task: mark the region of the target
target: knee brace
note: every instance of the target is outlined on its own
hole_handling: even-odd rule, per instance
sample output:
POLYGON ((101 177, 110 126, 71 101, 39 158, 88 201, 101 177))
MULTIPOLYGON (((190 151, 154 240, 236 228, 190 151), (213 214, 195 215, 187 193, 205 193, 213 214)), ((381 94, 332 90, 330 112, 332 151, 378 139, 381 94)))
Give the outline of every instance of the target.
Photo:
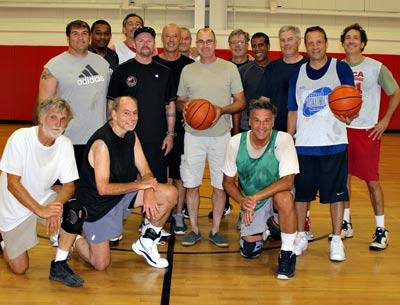
POLYGON ((63 209, 63 216, 61 225, 62 229, 68 233, 75 234, 80 234, 82 230, 83 223, 86 218, 87 214, 86 209, 75 199, 73 199, 64 204, 63 209))
POLYGON ((240 253, 243 257, 251 259, 258 257, 261 254, 263 246, 263 241, 247 242, 246 240, 242 239, 240 239, 240 253))
POLYGON ((270 236, 275 240, 281 240, 281 232, 279 224, 275 221, 273 216, 271 216, 267 221, 267 225, 268 229, 270 232, 270 236))

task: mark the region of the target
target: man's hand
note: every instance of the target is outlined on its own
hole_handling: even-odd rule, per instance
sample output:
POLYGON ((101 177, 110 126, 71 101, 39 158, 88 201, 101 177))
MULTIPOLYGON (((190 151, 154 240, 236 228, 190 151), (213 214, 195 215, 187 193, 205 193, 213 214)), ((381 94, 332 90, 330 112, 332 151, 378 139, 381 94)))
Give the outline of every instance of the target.
POLYGON ((63 206, 61 202, 53 202, 45 206, 40 206, 40 208, 37 214, 40 217, 44 219, 47 219, 53 217, 57 217, 61 218, 62 216, 63 210, 63 206))
POLYGON ((254 210, 250 210, 252 211, 244 211, 242 215, 242 223, 243 223, 247 226, 249 226, 252 222, 253 220, 254 210))
POLYGON ((160 212, 157 203, 156 197, 154 191, 150 189, 148 189, 144 191, 143 200, 143 206, 144 212, 149 219, 158 219, 160 212))
POLYGON ((240 203, 241 208, 245 210, 246 211, 253 211, 255 208, 258 202, 253 196, 247 196, 243 198, 243 199, 240 203))
POLYGON ((61 218, 57 216, 53 216, 55 217, 49 217, 46 222, 46 233, 49 234, 49 233, 52 234, 58 232, 61 226, 61 218))
POLYGON ((165 150, 164 156, 165 156, 170 152, 173 147, 174 144, 173 139, 173 135, 167 134, 163 141, 161 149, 164 150, 165 150))
POLYGON ((156 178, 152 177, 145 177, 140 180, 140 189, 144 190, 152 188, 155 192, 156 191, 158 190, 158 183, 156 178))
POLYGON ((210 128, 214 126, 218 121, 222 114, 222 108, 218 106, 213 104, 215 112, 215 118, 212 123, 210 127, 210 128))
POLYGON ((389 121, 388 120, 382 119, 376 124, 369 135, 370 138, 372 138, 372 140, 380 139, 381 138, 389 123, 389 121))
POLYGON ((355 116, 348 118, 350 117, 339 116, 335 114, 333 115, 340 121, 346 124, 346 125, 350 125, 353 120, 359 116, 359 114, 353 115, 355 116))

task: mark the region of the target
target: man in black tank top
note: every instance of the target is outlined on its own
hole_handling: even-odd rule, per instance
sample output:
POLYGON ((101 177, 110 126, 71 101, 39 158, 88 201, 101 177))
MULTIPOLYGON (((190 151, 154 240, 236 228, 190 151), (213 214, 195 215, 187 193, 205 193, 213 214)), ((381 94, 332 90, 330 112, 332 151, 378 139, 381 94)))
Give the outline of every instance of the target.
POLYGON ((133 251, 143 256, 150 265, 157 268, 164 268, 168 267, 168 261, 160 256, 157 250, 157 243, 161 236, 160 232, 177 200, 177 190, 172 186, 159 183, 153 176, 143 152, 140 142, 134 130, 138 120, 137 101, 130 97, 118 97, 112 103, 111 120, 95 132, 88 142, 82 166, 82 173, 77 192, 77 198, 87 211, 87 217, 83 226, 86 238, 78 238, 75 244, 81 257, 97 270, 104 270, 110 265, 111 259, 109 243, 109 239, 122 233, 122 223, 125 211, 132 202, 135 207, 143 206, 143 210, 149 222, 142 230, 142 236, 132 244, 133 251))

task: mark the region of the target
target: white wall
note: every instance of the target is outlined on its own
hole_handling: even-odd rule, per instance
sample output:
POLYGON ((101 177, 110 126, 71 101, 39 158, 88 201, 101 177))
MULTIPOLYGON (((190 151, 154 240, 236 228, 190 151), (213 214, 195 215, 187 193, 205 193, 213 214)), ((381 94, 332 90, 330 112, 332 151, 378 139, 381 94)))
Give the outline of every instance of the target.
MULTIPOLYGON (((324 27, 327 32, 329 41, 329 52, 342 52, 341 46, 338 40, 342 29, 348 24, 359 22, 367 31, 369 40, 366 53, 400 54, 400 1, 396 0, 243 0, 229 0, 227 9, 224 13, 227 17, 227 29, 216 31, 218 43, 218 48, 228 48, 227 37, 232 29, 241 27, 251 34, 258 31, 266 32, 270 36, 272 44, 272 50, 279 50, 277 38, 277 33, 280 27, 285 24, 297 24, 303 32, 308 26, 317 25, 324 27)), ((144 17, 146 24, 154 27, 159 34, 163 25, 173 22, 191 28, 194 34, 194 1, 182 0, 169 1, 165 0, 137 0, 134 5, 126 10, 129 0, 45 0, 38 1, 22 0, 8 1, 0 0, 0 44, 5 45, 66 45, 65 26, 69 21, 76 19, 83 19, 90 24, 97 19, 105 19, 111 23, 113 30, 113 41, 123 39, 121 32, 121 21, 127 13, 134 12, 144 17)), ((158 34, 157 45, 161 46, 158 34)))

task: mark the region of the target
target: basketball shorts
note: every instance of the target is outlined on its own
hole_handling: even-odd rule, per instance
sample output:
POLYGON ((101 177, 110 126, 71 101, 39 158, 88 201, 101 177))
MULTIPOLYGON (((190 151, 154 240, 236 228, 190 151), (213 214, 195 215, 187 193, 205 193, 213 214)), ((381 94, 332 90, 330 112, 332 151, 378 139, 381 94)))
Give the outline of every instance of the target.
POLYGON ((307 202, 315 200, 318 192, 319 192, 321 203, 335 203, 341 201, 346 201, 349 199, 347 185, 348 166, 347 161, 347 150, 337 154, 320 156, 298 155, 300 173, 295 176, 295 202, 307 202))
POLYGON ((162 142, 159 143, 155 142, 141 142, 142 148, 147 161, 154 176, 159 183, 167 183, 167 163, 166 158, 164 155, 165 152, 161 149, 162 145, 162 142))
POLYGON ((368 135, 371 133, 372 129, 361 129, 347 128, 348 142, 349 140, 348 151, 348 170, 350 175, 355 176, 365 181, 379 181, 379 170, 380 148, 381 141, 377 139, 373 140, 368 135))
POLYGON ((267 201, 262 207, 257 210, 254 211, 253 220, 247 227, 242 221, 241 226, 240 233, 241 237, 246 236, 254 235, 257 234, 261 234, 267 230, 267 221, 269 217, 273 215, 273 209, 272 198, 271 198, 267 200, 267 201))
POLYGON ((181 179, 180 170, 181 158, 184 152, 184 131, 180 132, 176 132, 178 133, 174 139, 174 145, 172 149, 168 155, 167 156, 167 161, 169 174, 169 178, 176 179, 181 179))

